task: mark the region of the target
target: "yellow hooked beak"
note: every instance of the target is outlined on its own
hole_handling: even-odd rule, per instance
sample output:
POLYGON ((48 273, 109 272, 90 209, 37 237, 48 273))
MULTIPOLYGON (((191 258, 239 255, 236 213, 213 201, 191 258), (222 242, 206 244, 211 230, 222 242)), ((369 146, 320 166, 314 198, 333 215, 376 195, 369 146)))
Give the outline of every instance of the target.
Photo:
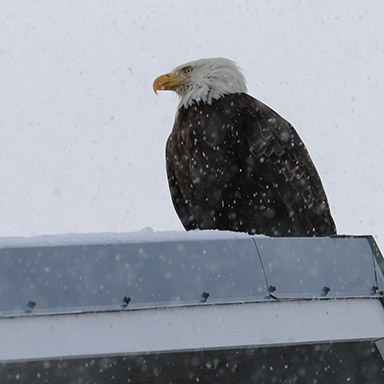
POLYGON ((153 85, 153 89, 156 94, 158 90, 172 90, 177 86, 181 84, 183 80, 182 78, 171 73, 167 73, 165 74, 160 76, 155 79, 153 85))

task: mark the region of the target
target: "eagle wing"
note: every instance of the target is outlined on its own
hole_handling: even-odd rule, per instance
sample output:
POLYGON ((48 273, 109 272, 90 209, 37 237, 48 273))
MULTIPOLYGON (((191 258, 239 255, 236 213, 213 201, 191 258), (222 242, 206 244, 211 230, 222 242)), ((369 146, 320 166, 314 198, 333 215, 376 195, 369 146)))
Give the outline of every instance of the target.
POLYGON ((242 94, 228 99, 231 106, 232 133, 239 157, 248 176, 248 183, 257 184, 257 189, 265 192, 258 195, 267 210, 269 206, 276 215, 275 221, 280 217, 288 218, 290 222, 286 225, 289 229, 287 234, 282 226, 283 233, 276 233, 277 236, 323 236, 335 234, 336 228, 331 215, 326 195, 317 171, 304 144, 291 124, 266 105, 246 94, 242 94))
POLYGON ((179 183, 175 173, 174 166, 174 154, 177 149, 176 149, 172 140, 172 135, 168 139, 166 146, 166 166, 168 182, 171 196, 173 204, 177 214, 186 230, 191 230, 197 228, 197 221, 193 215, 188 203, 181 193, 179 183))

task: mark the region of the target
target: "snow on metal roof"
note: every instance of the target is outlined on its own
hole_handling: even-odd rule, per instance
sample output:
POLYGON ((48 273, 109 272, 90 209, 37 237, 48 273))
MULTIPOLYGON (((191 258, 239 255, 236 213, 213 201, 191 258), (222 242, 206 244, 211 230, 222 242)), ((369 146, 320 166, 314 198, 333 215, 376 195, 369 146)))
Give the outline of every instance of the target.
MULTIPOLYGON (((83 234, 75 233, 51 235, 42 235, 30 237, 0 237, 0 248, 16 248, 61 246, 82 245, 125 244, 154 242, 177 241, 186 241, 232 239, 242 239, 250 237, 246 234, 237 232, 213 230, 198 230, 186 232, 187 231, 154 231, 151 227, 147 227, 139 231, 135 232, 121 233, 106 232, 98 233, 89 233, 83 234)), ((261 235, 256 235, 256 237, 265 237, 261 235)))

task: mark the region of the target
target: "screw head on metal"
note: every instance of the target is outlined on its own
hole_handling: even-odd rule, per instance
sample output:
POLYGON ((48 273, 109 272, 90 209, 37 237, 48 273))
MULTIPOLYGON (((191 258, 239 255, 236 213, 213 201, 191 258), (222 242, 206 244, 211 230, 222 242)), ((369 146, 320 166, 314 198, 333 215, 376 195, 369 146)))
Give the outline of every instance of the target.
POLYGON ((324 286, 322 291, 324 295, 326 295, 330 292, 331 288, 326 286, 324 286))
POLYGON ((201 296, 206 302, 207 300, 210 295, 209 293, 204 291, 201 296))

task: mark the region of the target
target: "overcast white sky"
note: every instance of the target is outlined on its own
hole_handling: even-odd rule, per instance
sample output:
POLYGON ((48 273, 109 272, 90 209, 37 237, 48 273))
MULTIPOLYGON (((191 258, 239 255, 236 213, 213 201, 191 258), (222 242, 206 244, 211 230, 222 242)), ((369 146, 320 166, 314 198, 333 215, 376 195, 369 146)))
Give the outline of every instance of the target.
POLYGON ((384 251, 384 184, 382 168, 384 161, 382 116, 384 111, 384 1, 379 1, 211 1, 149 1, 132 3, 127 1, 23 1, 1 0, 0 8, 0 236, 22 236, 74 232, 136 231, 148 226, 156 230, 182 229, 171 202, 165 173, 164 146, 171 129, 177 104, 176 95, 161 92, 157 98, 152 90, 152 81, 157 76, 184 62, 203 57, 223 56, 235 60, 244 70, 250 94, 263 101, 292 123, 303 139, 320 173, 339 232, 350 234, 374 234, 384 251))

